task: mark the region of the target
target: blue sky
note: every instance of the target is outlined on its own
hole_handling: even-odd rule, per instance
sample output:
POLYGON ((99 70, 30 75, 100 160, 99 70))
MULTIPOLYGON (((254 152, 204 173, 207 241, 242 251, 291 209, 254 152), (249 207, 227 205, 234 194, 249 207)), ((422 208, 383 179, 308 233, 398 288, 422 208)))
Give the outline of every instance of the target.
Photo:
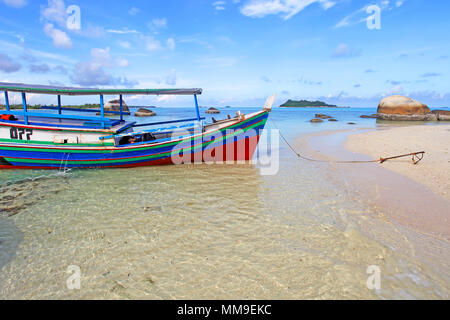
MULTIPOLYGON (((135 87, 150 88, 173 87, 200 87, 204 89, 201 105, 260 106, 269 94, 278 93, 278 103, 289 99, 321 99, 344 106, 375 107, 382 97, 392 94, 408 95, 434 107, 450 107, 450 18, 450 3, 446 1, 406 0, 233 0, 153 1, 0 0, 0 81, 91 87, 135 87), (368 28, 367 18, 374 12, 365 11, 369 5, 376 5, 380 10, 380 29, 368 28), (74 5, 79 7, 81 15, 79 29, 73 10, 66 11, 74 5)), ((128 97, 129 104, 185 105, 184 97, 128 97)), ((51 103, 50 97, 31 96, 31 103, 51 103)))

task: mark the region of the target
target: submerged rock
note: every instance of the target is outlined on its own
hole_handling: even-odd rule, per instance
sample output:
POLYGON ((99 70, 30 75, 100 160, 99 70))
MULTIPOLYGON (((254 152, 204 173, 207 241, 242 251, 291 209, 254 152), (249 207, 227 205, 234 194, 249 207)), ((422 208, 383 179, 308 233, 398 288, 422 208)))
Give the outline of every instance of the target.
POLYGON ((333 122, 337 122, 339 120, 332 118, 331 118, 327 121, 333 122))
POLYGON ((205 112, 208 114, 219 114, 220 112, 221 111, 213 107, 212 107, 210 108, 205 112))
POLYGON ((329 119, 333 117, 323 114, 316 114, 315 117, 321 119, 329 119))
POLYGON ((156 116, 156 113, 152 111, 145 108, 140 108, 135 114, 136 117, 147 117, 156 116))
POLYGON ((316 118, 309 121, 312 123, 320 123, 324 121, 322 119, 318 119, 316 118))
POLYGON ((373 114, 371 115, 361 115, 360 118, 367 119, 376 119, 378 116, 378 114, 373 114))

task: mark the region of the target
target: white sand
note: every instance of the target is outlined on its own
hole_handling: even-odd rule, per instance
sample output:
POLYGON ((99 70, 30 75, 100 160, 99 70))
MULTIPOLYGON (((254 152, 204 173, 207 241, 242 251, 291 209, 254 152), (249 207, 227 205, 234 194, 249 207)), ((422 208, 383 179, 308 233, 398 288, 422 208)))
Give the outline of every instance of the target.
POLYGON ((391 127, 381 128, 378 130, 349 136, 346 145, 347 148, 354 152, 365 154, 376 159, 381 156, 385 157, 419 151, 425 151, 427 152, 423 160, 417 165, 406 166, 404 161, 411 161, 410 157, 401 160, 389 161, 380 165, 387 169, 397 172, 423 184, 435 193, 440 195, 445 199, 450 200, 450 124, 440 124, 438 125, 415 125, 403 127, 391 127))

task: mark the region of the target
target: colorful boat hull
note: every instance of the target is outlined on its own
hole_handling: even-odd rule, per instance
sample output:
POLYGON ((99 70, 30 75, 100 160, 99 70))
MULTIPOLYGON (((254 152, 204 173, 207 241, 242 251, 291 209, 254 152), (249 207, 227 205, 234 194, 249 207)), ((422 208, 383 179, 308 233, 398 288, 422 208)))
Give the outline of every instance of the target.
POLYGON ((100 147, 93 145, 77 146, 73 144, 65 146, 50 144, 43 144, 0 142, 0 169, 39 169, 84 168, 119 168, 160 165, 195 163, 216 163, 240 161, 247 161, 252 159, 259 141, 260 134, 264 128, 268 118, 268 111, 263 110, 247 118, 233 122, 218 129, 161 142, 142 144, 134 146, 118 147, 105 145, 100 147))

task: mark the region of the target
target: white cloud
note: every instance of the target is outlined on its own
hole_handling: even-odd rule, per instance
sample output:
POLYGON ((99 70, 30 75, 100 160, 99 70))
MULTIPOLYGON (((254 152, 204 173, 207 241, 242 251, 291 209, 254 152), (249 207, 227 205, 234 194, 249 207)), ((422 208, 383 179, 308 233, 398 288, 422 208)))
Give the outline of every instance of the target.
POLYGON ((105 31, 109 33, 120 34, 138 34, 140 33, 136 30, 122 29, 121 30, 115 29, 109 29, 105 31))
POLYGON ((146 49, 149 51, 154 51, 162 49, 162 47, 160 41, 151 36, 145 36, 143 38, 146 43, 146 49))
POLYGON ((403 94, 404 91, 402 86, 400 85, 396 85, 389 89, 386 93, 386 95, 390 95, 403 94))
POLYGON ((128 60, 121 58, 112 59, 110 47, 104 48, 92 48, 90 53, 91 57, 90 61, 77 63, 71 76, 70 77, 72 82, 76 84, 89 86, 98 85, 120 85, 133 86, 135 83, 124 78, 117 78, 110 74, 107 70, 116 67, 127 67, 129 64, 128 60))
POLYGON ((15 35, 15 36, 23 45, 25 42, 25 38, 21 35, 15 35))
POLYGON ((368 6, 369 5, 367 5, 345 17, 335 25, 335 28, 339 28, 341 27, 348 26, 360 23, 368 21, 367 20, 367 16, 365 16, 366 10, 368 6), (361 14, 365 14, 362 17, 361 14))
POLYGON ((55 23, 61 27, 66 27, 68 14, 67 15, 65 4, 63 0, 48 0, 48 6, 46 7, 41 7, 41 19, 44 20, 55 23))
POLYGON ((137 7, 133 7, 129 10, 129 14, 132 15, 138 15, 136 14, 140 13, 140 9, 136 8, 137 7))
POLYGON ((49 23, 47 23, 44 27, 44 32, 45 32, 47 36, 51 37, 53 40, 54 45, 59 48, 63 48, 68 49, 72 47, 72 43, 66 32, 63 31, 55 28, 53 24, 49 23))
POLYGON ((117 66, 122 67, 128 67, 129 65, 129 63, 127 59, 122 58, 118 58, 117 60, 116 58, 116 62, 117 66))
POLYGON ((53 42, 56 47, 68 49, 72 47, 72 43, 70 38, 65 31, 54 27, 55 22, 60 28, 66 28, 67 26, 66 20, 68 16, 66 12, 66 8, 63 0, 48 0, 48 7, 41 6, 41 20, 45 21, 44 30, 45 34, 53 39, 53 42))
POLYGON ((167 28, 167 19, 165 18, 154 18, 148 25, 150 29, 154 30, 159 29, 167 28))
POLYGON ((92 57, 94 61, 101 63, 107 63, 109 62, 111 57, 110 52, 110 48, 108 47, 104 49, 99 48, 95 48, 91 49, 91 57, 92 57))
POLYGON ((28 4, 26 0, 3 0, 3 3, 8 6, 17 8, 21 8, 27 5, 28 4))
POLYGON ((321 1, 320 3, 323 8, 323 9, 327 10, 335 5, 336 3, 332 1, 330 1, 324 0, 326 1, 321 1))
POLYGON ((105 34, 105 30, 104 28, 100 26, 96 26, 89 24, 87 24, 87 27, 82 28, 84 29, 76 30, 69 30, 72 31, 79 35, 89 38, 100 38, 104 36, 105 34))
POLYGON ((340 43, 332 55, 332 57, 338 58, 339 57, 344 57, 349 55, 351 51, 348 45, 344 43, 340 43))
POLYGON ((441 73, 431 72, 427 72, 423 74, 422 73, 421 77, 426 77, 424 78, 431 77, 438 77, 443 75, 441 73))
POLYGON ((73 73, 70 78, 72 83, 81 85, 86 86, 112 86, 117 85, 129 87, 132 87, 138 84, 136 81, 131 81, 124 77, 115 77, 108 72, 104 70, 103 65, 93 62, 79 62, 75 67, 73 73))
POLYGON ((157 100, 158 103, 165 103, 177 101, 179 98, 179 96, 173 95, 160 95, 162 96, 158 96, 156 100, 157 100))
POLYGON ((65 56, 52 53, 45 52, 32 49, 28 49, 30 53, 34 55, 42 58, 47 59, 55 60, 63 62, 67 64, 70 64, 75 63, 75 60, 65 56))
POLYGON ((226 2, 224 1, 216 1, 211 5, 213 6, 215 10, 219 11, 227 9, 225 8, 226 2))
POLYGON ((290 19, 290 18, 303 10, 310 5, 315 3, 319 3, 325 11, 335 5, 335 1, 325 0, 251 0, 244 3, 241 9, 241 13, 246 16, 257 18, 264 17, 268 15, 280 15, 286 20, 290 19))
POLYGON ((74 73, 71 77, 71 81, 76 84, 89 86, 94 85, 109 85, 113 83, 113 77, 109 73, 105 72, 101 65, 93 63, 87 62, 80 62, 75 66, 74 73))
POLYGON ((194 36, 181 37, 177 39, 177 43, 194 44, 197 46, 202 46, 209 49, 213 49, 213 45, 212 45, 207 41, 198 35, 192 35, 194 36))
POLYGON ((166 77, 165 82, 168 85, 176 85, 177 81, 176 69, 172 69, 169 75, 166 77))
POLYGON ((119 46, 121 46, 123 48, 127 49, 131 47, 131 46, 130 42, 126 41, 120 41, 118 42, 119 46))
POLYGON ((91 63, 94 64, 101 65, 101 66, 110 68, 115 66, 120 67, 127 67, 129 64, 128 60, 125 59, 121 57, 120 58, 116 58, 113 64, 113 60, 111 57, 111 52, 110 47, 105 47, 107 48, 95 48, 91 49, 91 63))
POLYGON ((167 46, 171 51, 175 50, 175 45, 176 47, 175 40, 173 38, 169 38, 167 41, 167 46))

